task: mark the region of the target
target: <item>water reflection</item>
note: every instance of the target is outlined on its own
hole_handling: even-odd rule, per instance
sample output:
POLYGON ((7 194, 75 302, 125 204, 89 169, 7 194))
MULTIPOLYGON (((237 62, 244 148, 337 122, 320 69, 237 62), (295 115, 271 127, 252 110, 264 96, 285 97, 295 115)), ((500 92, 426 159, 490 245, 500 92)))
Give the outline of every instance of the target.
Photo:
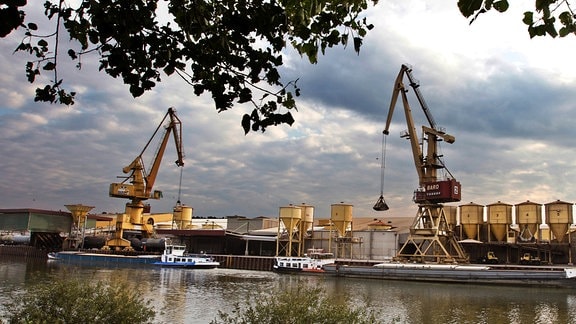
POLYGON ((206 323, 215 318, 219 310, 227 312, 232 311, 234 303, 241 302, 249 296, 265 295, 277 287, 289 287, 302 283, 322 287, 333 296, 352 299, 360 303, 366 302, 380 313, 381 323, 572 323, 576 323, 576 293, 569 289, 535 288, 423 283, 395 281, 350 279, 315 276, 280 275, 274 273, 225 269, 198 270, 155 268, 120 268, 114 269, 18 260, 4 259, 0 260, 0 302, 4 302, 10 292, 21 290, 38 281, 49 283, 52 275, 79 276, 88 280, 119 281, 128 283, 145 298, 151 301, 158 313, 156 320, 160 323, 206 323))

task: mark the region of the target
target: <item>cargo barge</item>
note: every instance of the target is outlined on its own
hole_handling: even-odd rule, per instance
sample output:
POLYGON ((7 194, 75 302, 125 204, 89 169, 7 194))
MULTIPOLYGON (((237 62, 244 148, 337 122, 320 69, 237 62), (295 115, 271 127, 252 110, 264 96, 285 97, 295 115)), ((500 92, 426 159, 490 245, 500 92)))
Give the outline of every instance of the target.
POLYGON ((325 274, 334 276, 391 280, 419 281, 436 282, 485 284, 496 285, 513 285, 549 287, 576 288, 576 268, 560 266, 535 266, 483 265, 430 264, 410 263, 382 263, 372 266, 336 264, 324 265, 325 274))
POLYGON ((95 253, 76 251, 61 251, 53 254, 52 260, 56 260, 64 262, 75 263, 84 263, 102 265, 152 265, 157 262, 161 262, 161 256, 158 254, 121 254, 103 253, 99 251, 95 253))

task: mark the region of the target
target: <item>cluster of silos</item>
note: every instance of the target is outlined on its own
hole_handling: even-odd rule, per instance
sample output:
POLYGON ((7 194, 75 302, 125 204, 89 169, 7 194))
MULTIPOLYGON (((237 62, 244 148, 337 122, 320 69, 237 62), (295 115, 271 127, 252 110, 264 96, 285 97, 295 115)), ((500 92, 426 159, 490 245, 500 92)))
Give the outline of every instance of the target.
POLYGON ((279 208, 279 214, 280 222, 284 225, 285 233, 280 233, 281 229, 279 225, 278 232, 279 241, 278 239, 277 255, 283 254, 287 256, 296 255, 302 255, 303 243, 308 231, 312 229, 314 217, 314 206, 304 204, 300 205, 291 205, 285 206, 279 208))
MULTIPOLYGON (((484 224, 484 207, 486 207, 486 225, 488 225, 488 235, 489 240, 493 239, 500 242, 506 241, 508 232, 513 222, 513 209, 515 214, 517 229, 517 239, 521 242, 530 242, 536 239, 543 239, 549 237, 538 237, 542 218, 542 205, 531 201, 526 201, 515 205, 515 206, 498 201, 498 202, 485 206, 473 203, 471 203, 459 206, 460 213, 461 237, 471 239, 480 240, 480 229, 484 224)), ((558 243, 563 241, 573 221, 573 204, 558 200, 544 205, 546 218, 545 222, 548 226, 552 235, 550 239, 556 239, 558 243)))
POLYGON ((177 204, 173 210, 173 222, 172 224, 174 228, 179 229, 192 229, 193 208, 185 205, 177 204))

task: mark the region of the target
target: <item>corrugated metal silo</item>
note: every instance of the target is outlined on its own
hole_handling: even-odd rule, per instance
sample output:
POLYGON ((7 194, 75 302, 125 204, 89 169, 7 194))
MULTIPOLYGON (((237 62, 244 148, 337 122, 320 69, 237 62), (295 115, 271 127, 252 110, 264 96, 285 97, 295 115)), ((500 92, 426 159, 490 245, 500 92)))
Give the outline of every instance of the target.
POLYGON ((496 241, 506 241, 507 237, 508 228, 512 223, 512 205, 499 201, 489 205, 487 205, 487 217, 489 226, 489 230, 492 235, 496 241))
POLYGON ((530 241, 536 237, 537 233, 538 227, 541 223, 542 205, 528 200, 526 202, 520 203, 515 206, 516 216, 516 222, 519 226, 520 231, 519 238, 522 241, 530 241))
POLYGON ((572 203, 557 200, 557 201, 545 204, 545 209, 546 221, 552 233, 558 242, 563 242, 571 224, 573 223, 573 214, 572 203))
POLYGON ((466 238, 473 239, 478 239, 479 227, 483 222, 483 210, 484 206, 471 202, 471 203, 459 206, 460 210, 460 222, 465 234, 466 238))

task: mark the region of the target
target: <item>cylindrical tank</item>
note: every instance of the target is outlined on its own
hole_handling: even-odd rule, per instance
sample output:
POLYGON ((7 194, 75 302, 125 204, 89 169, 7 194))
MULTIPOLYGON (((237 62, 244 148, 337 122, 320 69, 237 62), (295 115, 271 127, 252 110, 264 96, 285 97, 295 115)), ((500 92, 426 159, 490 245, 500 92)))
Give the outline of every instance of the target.
POLYGON ((444 210, 447 224, 449 228, 454 228, 457 224, 457 207, 455 206, 444 206, 444 210))
POLYGON ((142 250, 149 252, 161 252, 164 250, 165 246, 165 239, 151 238, 143 238, 142 241, 142 250))
POLYGON ((487 215, 490 232, 496 241, 506 241, 508 228, 512 223, 512 205, 508 204, 499 201, 489 205, 487 205, 487 215))
POLYGON ((353 205, 341 203, 339 204, 331 204, 331 220, 334 226, 337 230, 340 237, 344 237, 348 228, 352 221, 353 215, 352 210, 353 212, 353 205))
POLYGON ((479 225, 483 223, 483 210, 484 206, 472 202, 468 203, 470 204, 460 205, 460 222, 465 234, 467 238, 472 239, 476 239, 478 235, 478 229, 479 225))
POLYGON ((178 229, 188 229, 191 227, 193 214, 193 208, 189 206, 183 205, 178 205, 174 207, 173 212, 173 220, 178 229))
POLYGON ((534 239, 537 233, 538 227, 541 222, 541 207, 542 205, 528 200, 528 201, 520 203, 515 206, 516 214, 516 222, 520 229, 520 239, 524 241, 528 241, 534 239))
POLYGON ((311 229, 313 225, 314 217, 314 206, 303 204, 299 206, 302 210, 302 214, 301 227, 302 232, 305 232, 311 229))
POLYGON ((104 236, 86 236, 85 238, 84 236, 84 241, 83 248, 86 249, 101 249, 106 243, 106 239, 108 239, 104 236))
POLYGON ((290 206, 279 207, 279 216, 282 223, 283 223, 289 234, 292 234, 299 224, 302 218, 302 210, 299 206, 289 205, 290 206))
POLYGON ((131 243, 131 247, 135 250, 138 251, 142 251, 142 242, 139 238, 135 237, 132 237, 128 239, 131 243))
POLYGON ((560 242, 564 241, 565 236, 568 231, 573 219, 573 214, 572 203, 565 202, 558 200, 557 201, 545 204, 546 223, 549 227, 557 241, 560 242))

